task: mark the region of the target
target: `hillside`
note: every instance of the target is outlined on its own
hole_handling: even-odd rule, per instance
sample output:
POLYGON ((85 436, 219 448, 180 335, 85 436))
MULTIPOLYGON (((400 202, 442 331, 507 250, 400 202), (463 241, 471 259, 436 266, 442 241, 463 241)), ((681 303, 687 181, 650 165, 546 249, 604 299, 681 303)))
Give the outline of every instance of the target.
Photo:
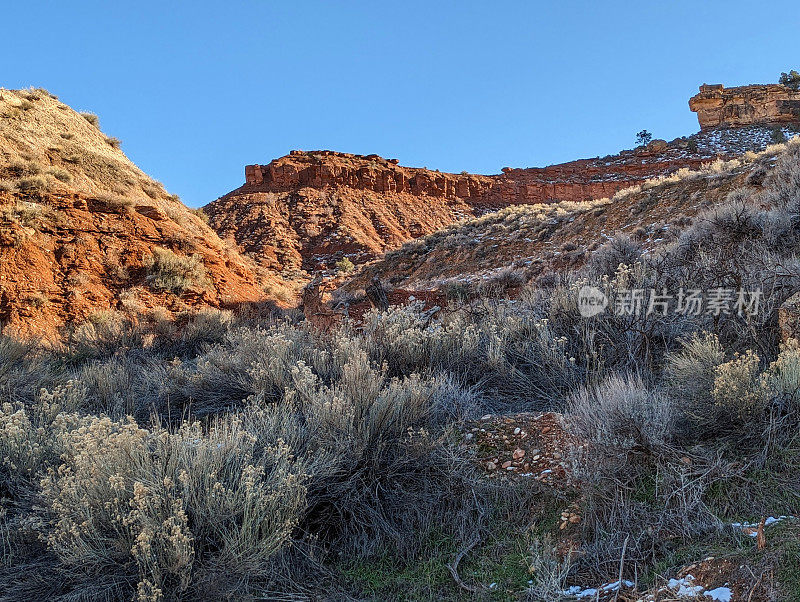
POLYGON ((760 156, 752 154, 739 160, 717 161, 695 171, 685 169, 665 178, 655 178, 644 183, 621 191, 612 197, 577 203, 570 201, 547 204, 513 206, 453 225, 438 232, 407 243, 397 250, 388 252, 380 259, 365 266, 342 288, 353 292, 363 288, 374 276, 406 291, 434 290, 454 286, 471 286, 490 282, 520 283, 552 272, 578 268, 588 261, 592 253, 616 235, 628 235, 647 249, 653 249, 666 241, 675 240, 698 212, 723 201, 732 190, 745 185, 750 175, 768 166, 782 146, 777 144, 760 156))
POLYGON ((255 266, 227 247, 199 216, 135 166, 119 148, 120 142, 103 134, 94 115, 78 113, 44 90, 1 91, 0 98, 0 320, 4 331, 25 334, 50 333, 66 323, 78 322, 101 310, 126 309, 138 312, 162 306, 172 313, 204 307, 230 307, 266 300, 255 266))

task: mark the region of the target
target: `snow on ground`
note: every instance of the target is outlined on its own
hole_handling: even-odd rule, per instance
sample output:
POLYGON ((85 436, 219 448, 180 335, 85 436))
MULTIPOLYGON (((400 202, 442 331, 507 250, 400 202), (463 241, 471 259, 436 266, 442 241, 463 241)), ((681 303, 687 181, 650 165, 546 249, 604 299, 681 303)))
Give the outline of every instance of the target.
POLYGON ((678 598, 700 599, 707 598, 716 602, 731 602, 732 598, 732 591, 728 586, 719 587, 709 590, 701 585, 695 585, 693 575, 687 575, 681 579, 670 579, 667 587, 672 590, 678 598))

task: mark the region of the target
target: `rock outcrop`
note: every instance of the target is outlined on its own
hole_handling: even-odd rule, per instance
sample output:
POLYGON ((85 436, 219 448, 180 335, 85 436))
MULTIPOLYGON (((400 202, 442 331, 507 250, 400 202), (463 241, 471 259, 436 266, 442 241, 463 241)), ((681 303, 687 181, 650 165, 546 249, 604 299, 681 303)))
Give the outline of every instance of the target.
POLYGON ((382 194, 406 194, 421 198, 435 198, 447 201, 462 201, 475 209, 503 207, 514 204, 533 204, 557 201, 583 201, 608 196, 639 181, 675 171, 683 167, 695 168, 708 158, 700 155, 688 157, 680 145, 669 146, 665 141, 662 146, 652 145, 632 151, 625 151, 614 157, 586 159, 540 168, 504 168, 499 175, 454 174, 402 166, 394 159, 385 159, 377 155, 359 155, 329 151, 294 151, 265 165, 249 165, 245 167, 245 185, 230 194, 293 192, 305 188, 328 190, 344 188, 382 194))
POLYGON ((723 126, 736 127, 753 124, 781 124, 795 122, 800 122, 800 93, 780 84, 754 85, 726 88, 722 84, 710 85, 703 84, 700 88, 700 92, 689 100, 689 106, 692 111, 696 112, 701 129, 723 126))

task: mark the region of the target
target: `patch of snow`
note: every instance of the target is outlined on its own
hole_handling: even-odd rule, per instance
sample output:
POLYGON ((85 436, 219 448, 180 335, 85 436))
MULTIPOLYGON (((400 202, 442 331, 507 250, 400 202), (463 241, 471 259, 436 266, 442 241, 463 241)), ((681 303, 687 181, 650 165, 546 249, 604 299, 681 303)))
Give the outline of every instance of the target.
POLYGON ((694 577, 690 574, 681 579, 670 579, 668 583, 668 587, 673 590, 678 598, 684 597, 689 598, 697 597, 704 592, 705 588, 700 585, 693 585, 694 581, 694 577))
POLYGON ((726 587, 719 587, 712 590, 708 590, 704 592, 704 596, 708 597, 717 602, 731 602, 732 598, 732 592, 730 588, 726 587))

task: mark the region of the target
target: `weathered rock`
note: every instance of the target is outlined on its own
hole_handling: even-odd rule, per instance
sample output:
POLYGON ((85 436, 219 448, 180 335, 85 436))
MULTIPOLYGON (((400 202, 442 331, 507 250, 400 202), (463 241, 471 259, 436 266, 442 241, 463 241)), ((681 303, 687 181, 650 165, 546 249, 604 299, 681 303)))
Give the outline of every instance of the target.
POLYGON ((800 121, 800 91, 794 91, 780 84, 754 85, 726 88, 721 84, 709 85, 703 84, 700 88, 700 92, 689 100, 689 106, 692 111, 696 112, 701 129, 722 125, 739 126, 760 123, 783 123, 800 121))

